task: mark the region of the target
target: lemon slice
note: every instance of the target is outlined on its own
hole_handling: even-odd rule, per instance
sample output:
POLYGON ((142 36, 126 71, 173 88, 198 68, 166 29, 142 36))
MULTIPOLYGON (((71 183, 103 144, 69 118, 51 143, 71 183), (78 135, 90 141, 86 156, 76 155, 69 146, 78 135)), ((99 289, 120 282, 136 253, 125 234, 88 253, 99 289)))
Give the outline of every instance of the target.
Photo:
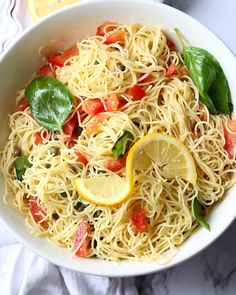
POLYGON ((81 0, 28 0, 28 5, 29 11, 32 17, 32 18, 36 20, 41 18, 58 9, 63 7, 80 1, 81 0))
POLYGON ((170 178, 177 177, 188 181, 193 184, 196 184, 197 174, 194 160, 191 154, 187 148, 182 142, 177 139, 173 137, 168 135, 155 133, 155 134, 146 135, 135 143, 128 153, 126 164, 126 172, 129 177, 132 178, 134 168, 135 169, 145 169, 149 167, 152 161, 156 163, 159 167, 163 176, 166 178, 170 178))
POLYGON ((111 174, 113 175, 88 178, 79 178, 72 181, 76 189, 80 196, 89 202, 97 205, 110 206, 118 204, 124 201, 130 194, 132 190, 132 184, 127 178, 123 178, 115 174, 111 174))

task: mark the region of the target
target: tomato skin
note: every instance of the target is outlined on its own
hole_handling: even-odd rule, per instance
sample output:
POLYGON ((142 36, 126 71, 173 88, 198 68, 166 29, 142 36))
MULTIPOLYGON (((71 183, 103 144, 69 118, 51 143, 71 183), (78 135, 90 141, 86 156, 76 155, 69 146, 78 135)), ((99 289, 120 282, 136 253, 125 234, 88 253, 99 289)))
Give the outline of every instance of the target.
POLYGON ((30 211, 36 223, 40 224, 43 228, 46 228, 48 225, 47 220, 42 221, 42 220, 46 215, 46 213, 38 206, 37 201, 37 197, 30 196, 29 201, 29 205, 30 211), (41 221, 43 222, 40 222, 41 221))
POLYGON ((74 243, 74 248, 76 251, 75 255, 79 257, 83 257, 87 256, 89 251, 88 248, 89 243, 88 234, 90 233, 91 229, 91 227, 86 220, 82 220, 82 221, 79 225, 75 236, 74 243), (86 234, 86 238, 85 236, 86 234), (79 246, 80 244, 80 248, 79 246))
POLYGON ((79 163, 80 163, 85 166, 88 164, 88 160, 85 156, 85 155, 78 151, 76 152, 77 160, 75 160, 79 163))
POLYGON ((102 36, 106 35, 104 34, 107 33, 111 31, 116 27, 117 27, 117 24, 109 21, 104 21, 101 25, 97 27, 96 35, 102 36), (108 27, 105 26, 107 26, 109 25, 113 25, 108 27), (106 30, 105 28, 105 27, 106 27, 106 30))
POLYGON ((139 83, 147 83, 152 81, 152 77, 153 78, 151 74, 147 75, 149 76, 145 76, 147 77, 139 81, 139 83))
POLYGON ((37 132, 35 135, 36 139, 35 140, 37 144, 43 144, 43 140, 41 136, 41 131, 37 132))
POLYGON ((146 232, 148 229, 148 225, 146 216, 145 209, 142 208, 136 211, 131 215, 130 220, 134 227, 136 231, 142 233, 142 232, 146 232))
POLYGON ((74 134, 73 134, 75 129, 78 125, 78 121, 77 112, 71 119, 64 124, 62 128, 65 135, 70 136, 68 137, 72 138, 74 134))
POLYGON ((79 54, 79 52, 76 44, 72 46, 71 47, 60 54, 58 55, 52 54, 48 55, 47 59, 49 63, 50 63, 54 66, 63 67, 66 61, 70 58, 79 54))
POLYGON ((116 94, 111 94, 104 102, 106 108, 108 112, 116 111, 119 105, 119 100, 116 94))
POLYGON ((47 64, 43 66, 39 69, 39 75, 42 76, 54 77, 54 74, 49 64, 47 64))
POLYGON ((187 67, 185 66, 181 67, 178 69, 178 72, 182 75, 188 75, 189 73, 189 71, 187 67))
POLYGON ((125 32, 121 31, 122 30, 118 30, 116 31, 107 37, 107 39, 102 43, 108 45, 120 42, 124 42, 125 38, 125 32))
POLYGON ((118 172, 122 170, 126 165, 126 155, 118 159, 114 159, 105 161, 104 164, 103 164, 105 168, 113 172, 118 172))
POLYGON ((98 131, 100 126, 105 119, 109 117, 109 114, 105 113, 101 113, 94 116, 93 121, 86 126, 86 134, 89 135, 94 134, 92 133, 96 134, 98 131))
POLYGON ((167 38, 167 42, 166 40, 167 45, 170 50, 174 50, 175 49, 175 45, 171 40, 167 38))
POLYGON ((29 108, 29 105, 28 100, 24 97, 20 102, 18 106, 17 107, 16 111, 24 111, 28 106, 29 108))
POLYGON ((171 64, 168 68, 166 73, 166 77, 171 78, 176 72, 176 67, 177 69, 176 64, 172 63, 171 64))
POLYGON ((141 100, 146 94, 146 93, 139 85, 135 84, 133 87, 128 90, 128 94, 132 96, 134 100, 141 100))
POLYGON ((236 144, 236 120, 229 120, 225 123, 227 124, 227 128, 225 126, 224 128, 224 132, 225 140, 226 142, 224 147, 227 152, 230 159, 235 159, 234 154, 234 152, 236 144), (231 133, 226 129, 228 128, 232 133, 231 133))
POLYGON ((84 102, 82 106, 82 110, 86 113, 92 116, 94 116, 101 112, 103 112, 105 109, 103 104, 100 99, 96 98, 97 99, 89 99, 84 102))
POLYGON ((122 108, 124 106, 129 102, 125 100, 126 99, 121 98, 120 97, 119 102, 118 108, 122 108))

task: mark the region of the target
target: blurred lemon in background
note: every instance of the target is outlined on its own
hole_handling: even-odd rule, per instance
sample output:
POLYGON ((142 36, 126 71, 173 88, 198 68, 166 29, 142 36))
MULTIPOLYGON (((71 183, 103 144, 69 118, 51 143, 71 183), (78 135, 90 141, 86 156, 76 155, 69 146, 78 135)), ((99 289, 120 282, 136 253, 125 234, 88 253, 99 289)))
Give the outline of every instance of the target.
POLYGON ((37 20, 49 14, 54 11, 66 6, 79 2, 81 1, 79 0, 28 0, 28 5, 29 11, 33 19, 37 20))

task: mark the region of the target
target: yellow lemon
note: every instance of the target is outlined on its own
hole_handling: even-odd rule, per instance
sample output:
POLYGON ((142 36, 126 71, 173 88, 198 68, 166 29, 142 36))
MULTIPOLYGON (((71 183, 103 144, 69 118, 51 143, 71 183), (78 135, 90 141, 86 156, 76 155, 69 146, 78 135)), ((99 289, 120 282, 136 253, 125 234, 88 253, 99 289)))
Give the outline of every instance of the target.
POLYGON ((191 154, 185 145, 180 141, 174 137, 164 134, 160 134, 156 133, 154 134, 146 135, 135 143, 130 150, 127 157, 126 167, 126 171, 127 175, 132 178, 134 168, 143 169, 148 168, 152 161, 156 163, 161 170, 164 177, 169 178, 177 177, 188 181, 193 184, 196 184, 197 174, 194 160, 191 154))
POLYGON ((28 8, 32 18, 36 20, 41 18, 47 15, 56 10, 68 5, 73 4, 77 2, 80 2, 80 0, 28 0, 28 8))

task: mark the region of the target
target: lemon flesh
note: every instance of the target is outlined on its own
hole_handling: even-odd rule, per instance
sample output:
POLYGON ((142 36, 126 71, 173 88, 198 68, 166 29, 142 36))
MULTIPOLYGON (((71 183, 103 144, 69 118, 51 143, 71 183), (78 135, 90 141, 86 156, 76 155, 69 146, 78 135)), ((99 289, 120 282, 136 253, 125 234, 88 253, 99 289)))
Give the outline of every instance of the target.
POLYGON ((56 10, 71 4, 73 4, 80 1, 81 0, 28 0, 28 5, 29 11, 33 19, 39 19, 43 17, 56 10))

